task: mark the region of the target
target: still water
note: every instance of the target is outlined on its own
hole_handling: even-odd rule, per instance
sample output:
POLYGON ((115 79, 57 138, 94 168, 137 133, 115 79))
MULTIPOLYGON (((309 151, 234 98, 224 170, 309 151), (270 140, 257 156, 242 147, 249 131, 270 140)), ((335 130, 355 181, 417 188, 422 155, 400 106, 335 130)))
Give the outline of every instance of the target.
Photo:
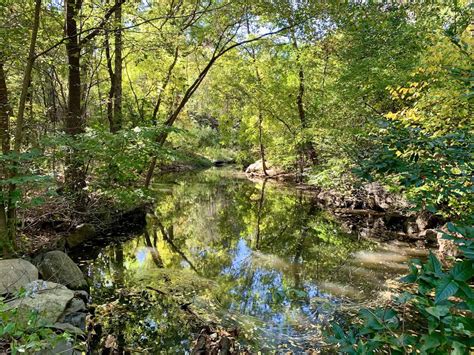
POLYGON ((205 324, 228 330, 237 328, 239 344, 252 352, 289 349, 297 353, 321 346, 321 331, 325 324, 341 314, 345 306, 360 304, 381 296, 387 289, 386 280, 406 272, 404 262, 419 251, 396 244, 377 245, 344 233, 333 216, 319 207, 311 196, 293 187, 286 187, 268 182, 252 182, 222 169, 211 169, 190 175, 171 176, 154 186, 157 201, 153 215, 148 216, 146 232, 122 243, 110 244, 87 256, 81 256, 80 261, 92 284, 91 295, 95 311, 95 320, 100 326, 102 342, 121 351, 152 353, 184 353, 192 348, 192 342, 205 324))

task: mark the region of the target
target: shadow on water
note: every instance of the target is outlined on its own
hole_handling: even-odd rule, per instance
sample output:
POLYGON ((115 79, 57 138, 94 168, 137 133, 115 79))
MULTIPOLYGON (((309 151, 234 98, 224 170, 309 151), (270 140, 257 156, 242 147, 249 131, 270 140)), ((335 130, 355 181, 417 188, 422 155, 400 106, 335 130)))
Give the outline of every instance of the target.
POLYGON ((226 329, 237 328, 239 333, 239 342, 253 351, 271 349, 302 350, 319 346, 322 327, 333 318, 336 310, 344 302, 362 302, 373 297, 385 288, 385 281, 404 272, 404 262, 411 257, 412 250, 398 245, 392 245, 382 248, 343 233, 332 216, 318 207, 309 196, 296 189, 264 182, 256 183, 226 175, 221 171, 212 169, 192 176, 182 176, 155 185, 157 200, 154 215, 149 217, 145 233, 118 245, 109 245, 97 251, 92 259, 83 256, 81 262, 92 282, 91 296, 95 307, 95 321, 100 324, 103 336, 101 347, 108 346, 122 352, 126 349, 155 353, 159 350, 182 353, 190 349, 198 331, 204 325, 220 326, 226 329))

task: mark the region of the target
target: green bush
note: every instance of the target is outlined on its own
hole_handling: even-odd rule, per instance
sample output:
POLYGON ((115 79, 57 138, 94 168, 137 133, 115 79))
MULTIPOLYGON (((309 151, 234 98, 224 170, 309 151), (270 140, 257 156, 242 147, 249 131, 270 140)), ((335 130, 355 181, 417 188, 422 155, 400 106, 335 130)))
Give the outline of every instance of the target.
POLYGON ((73 340, 72 336, 66 332, 59 334, 42 322, 38 316, 38 312, 31 312, 28 316, 27 322, 23 317, 17 317, 17 309, 9 309, 5 303, 3 298, 0 297, 0 354, 5 350, 12 354, 23 353, 32 353, 38 351, 52 349, 60 342, 64 341, 69 342, 73 340))
POLYGON ((395 306, 391 308, 364 309, 360 311, 361 324, 345 330, 338 324, 332 325, 332 335, 328 338, 332 344, 337 345, 342 352, 350 354, 368 354, 381 351, 386 351, 392 354, 468 354, 474 345, 474 293, 472 289, 474 274, 474 228, 456 226, 448 224, 450 234, 445 234, 444 238, 450 240, 456 244, 462 254, 462 258, 456 259, 450 268, 445 268, 435 255, 430 253, 427 261, 413 260, 410 265, 410 273, 401 280, 417 287, 414 292, 405 292, 393 300, 395 306), (416 312, 418 318, 411 322, 406 321, 404 312, 399 312, 395 309, 408 307, 416 312))

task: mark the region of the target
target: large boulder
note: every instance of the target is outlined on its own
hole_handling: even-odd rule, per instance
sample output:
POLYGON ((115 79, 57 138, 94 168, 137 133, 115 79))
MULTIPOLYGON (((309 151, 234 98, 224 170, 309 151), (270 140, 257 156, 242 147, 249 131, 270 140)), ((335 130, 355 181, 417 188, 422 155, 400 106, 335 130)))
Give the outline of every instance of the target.
POLYGON ((38 271, 36 267, 28 261, 21 259, 9 259, 5 260, 0 260, 0 295, 5 294, 14 293, 25 287, 29 283, 38 279, 38 271))
MULTIPOLYGON (((261 159, 250 165, 245 169, 245 173, 250 176, 264 176, 262 160, 261 159)), ((277 168, 272 166, 271 162, 266 161, 265 163, 267 176, 275 177, 276 176, 283 173, 284 172, 277 168)))
MULTIPOLYGON (((53 347, 51 349, 47 349, 39 351, 34 353, 34 355, 49 355, 53 354, 70 355, 79 355, 83 354, 81 351, 74 348, 74 341, 69 341, 63 340, 52 346, 53 345, 49 345, 53 347)), ((75 333, 69 329, 63 329, 71 334, 75 333)))
POLYGON ((87 289, 87 283, 81 270, 71 259, 68 255, 61 251, 56 250, 45 253, 39 260, 38 265, 38 269, 43 279, 65 285, 72 289, 87 289))
POLYGON ((32 312, 38 312, 38 320, 46 324, 54 324, 63 314, 67 306, 74 296, 74 292, 62 285, 57 283, 40 280, 36 280, 25 286, 26 296, 18 298, 6 303, 7 309, 17 309, 17 317, 16 321, 23 322, 27 322, 32 312))
POLYGON ((85 303, 82 299, 78 298, 73 298, 70 302, 67 307, 58 321, 65 324, 69 324, 85 332, 86 322, 87 308, 85 303))
POLYGON ((96 235, 96 230, 94 226, 90 224, 84 223, 85 224, 78 225, 72 233, 66 237, 66 243, 69 248, 73 248, 92 238, 96 235))
POLYGON ((246 168, 245 173, 250 174, 258 174, 262 172, 263 172, 263 167, 262 160, 257 160, 257 161, 251 164, 246 168))

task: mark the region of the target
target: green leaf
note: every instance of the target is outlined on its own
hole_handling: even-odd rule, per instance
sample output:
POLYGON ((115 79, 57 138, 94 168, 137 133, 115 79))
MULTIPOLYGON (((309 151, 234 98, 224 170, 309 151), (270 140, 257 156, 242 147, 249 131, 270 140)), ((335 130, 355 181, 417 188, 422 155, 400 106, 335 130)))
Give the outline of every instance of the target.
POLYGON ((474 292, 469 285, 464 282, 458 282, 459 290, 462 291, 465 296, 468 300, 470 299, 474 299, 474 292))
POLYGON ((423 335, 421 340, 423 345, 422 344, 421 350, 424 351, 436 348, 437 347, 441 344, 438 335, 423 335))
POLYGON ((436 287, 435 303, 438 303, 444 300, 445 300, 456 293, 458 289, 458 286, 455 281, 449 278, 442 278, 438 283, 436 287))
POLYGON ((466 353, 466 346, 463 344, 459 342, 454 341, 452 344, 452 350, 451 355, 462 355, 466 353))
POLYGON ((429 270, 435 273, 435 275, 440 276, 443 274, 442 267, 441 263, 440 262, 436 256, 430 251, 427 264, 429 270))
POLYGON ((431 307, 425 308, 425 311, 432 315, 438 319, 439 319, 443 316, 447 315, 449 312, 449 307, 447 306, 434 306, 436 307, 431 307))
POLYGON ((414 283, 417 279, 417 275, 411 274, 400 278, 400 281, 404 283, 414 283))
POLYGON ((467 281, 474 277, 474 262, 471 260, 466 260, 462 262, 457 262, 454 267, 451 271, 450 273, 455 280, 460 281, 467 281))

